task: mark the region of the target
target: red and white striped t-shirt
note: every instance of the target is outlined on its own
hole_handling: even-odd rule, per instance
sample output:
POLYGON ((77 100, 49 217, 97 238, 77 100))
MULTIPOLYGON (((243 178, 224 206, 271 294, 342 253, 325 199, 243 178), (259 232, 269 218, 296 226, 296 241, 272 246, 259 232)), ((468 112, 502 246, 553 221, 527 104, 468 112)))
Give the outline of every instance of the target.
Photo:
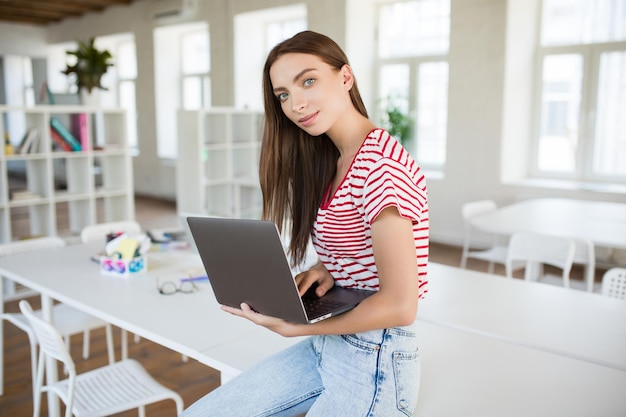
POLYGON ((365 139, 352 164, 334 196, 325 195, 315 221, 312 241, 320 259, 334 278, 336 285, 374 290, 379 288, 378 274, 374 259, 371 234, 371 225, 384 208, 395 206, 401 215, 412 220, 419 276, 420 299, 427 293, 427 273, 429 230, 429 220, 427 190, 424 176, 420 168, 406 150, 383 129, 374 129, 365 139))

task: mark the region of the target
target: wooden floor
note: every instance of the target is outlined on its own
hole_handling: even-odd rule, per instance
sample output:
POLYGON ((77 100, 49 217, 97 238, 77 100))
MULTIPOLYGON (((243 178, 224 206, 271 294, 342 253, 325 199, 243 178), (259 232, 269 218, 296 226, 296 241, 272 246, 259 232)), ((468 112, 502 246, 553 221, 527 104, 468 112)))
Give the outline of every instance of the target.
MULTIPOLYGON (((218 372, 193 360, 186 362, 181 361, 181 355, 149 341, 143 339, 138 343, 130 342, 129 356, 141 362, 151 375, 163 384, 177 391, 182 397, 186 407, 205 394, 219 385, 220 377, 218 372)), ((30 362, 30 351, 26 334, 8 323, 4 321, 4 351, 5 377, 4 394, 0 399, 0 416, 13 417, 32 416, 32 392, 30 362)), ((137 219, 144 229, 163 227, 176 227, 178 221, 174 203, 146 198, 136 198, 136 211, 137 219)), ((107 361, 104 330, 93 331, 91 338, 91 354, 88 360, 81 359, 82 335, 74 336, 71 341, 71 351, 79 372, 105 365, 107 361)), ((435 262, 456 266, 460 264, 460 248, 432 243, 430 251, 430 259, 435 262)), ((175 408, 172 401, 163 401, 147 408, 147 416, 175 416, 175 408)), ((468 268, 483 271, 487 269, 484 263, 470 260, 468 268)), ((114 332, 117 357, 120 358, 119 329, 114 332)), ((5 304, 6 311, 18 311, 17 301, 5 304)), ((39 301, 37 296, 29 299, 34 308, 39 308, 39 301)), ((40 416, 47 416, 45 396, 40 416)), ((117 416, 137 416, 136 411, 130 411, 117 416)), ((496 267, 496 273, 504 274, 501 267, 496 267)))

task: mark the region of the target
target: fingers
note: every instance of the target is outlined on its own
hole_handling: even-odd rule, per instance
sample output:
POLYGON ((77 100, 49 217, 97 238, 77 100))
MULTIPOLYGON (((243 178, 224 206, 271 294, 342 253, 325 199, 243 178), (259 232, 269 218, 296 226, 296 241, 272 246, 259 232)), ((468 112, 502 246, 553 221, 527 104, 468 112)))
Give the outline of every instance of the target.
POLYGON ((244 316, 243 310, 232 307, 224 305, 220 305, 220 309, 231 314, 241 317, 245 317, 244 316))
POLYGON ((321 297, 334 286, 334 281, 331 277, 330 279, 325 279, 320 282, 318 282, 318 286, 315 290, 316 296, 321 297))
POLYGON ((300 296, 303 296, 310 288, 315 286, 315 294, 319 297, 323 296, 326 292, 334 286, 334 280, 330 274, 326 270, 323 266, 317 266, 316 266, 307 271, 301 273, 296 276, 295 279, 300 296))
POLYGON ((315 275, 309 272, 311 271, 307 271, 297 275, 295 279, 298 288, 299 296, 303 296, 307 291, 316 281, 315 275))
POLYGON ((229 313, 249 320, 256 324, 264 327, 283 336, 289 337, 294 336, 300 336, 305 334, 300 328, 301 325, 290 323, 284 320, 264 315, 256 312, 246 303, 242 303, 240 309, 223 305, 219 306, 222 310, 229 313))

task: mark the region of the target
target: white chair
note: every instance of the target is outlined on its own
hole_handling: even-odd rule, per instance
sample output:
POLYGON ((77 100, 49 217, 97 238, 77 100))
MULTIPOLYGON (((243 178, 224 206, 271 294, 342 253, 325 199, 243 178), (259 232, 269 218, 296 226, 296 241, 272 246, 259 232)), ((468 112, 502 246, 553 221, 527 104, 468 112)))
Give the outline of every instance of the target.
MULTIPOLYGON (((114 345, 111 325, 99 319, 65 304, 61 303, 53 306, 52 313, 53 321, 65 339, 65 343, 69 346, 69 340, 72 335, 83 333, 83 358, 87 359, 89 355, 90 330, 105 327, 109 363, 114 363, 114 345)), ((0 245, 0 256, 47 249, 65 246, 64 240, 58 237, 42 237, 8 243, 0 245)), ((6 312, 1 315, 2 320, 6 320, 28 334, 31 352, 31 368, 33 379, 33 388, 35 383, 36 345, 36 339, 31 328, 23 314, 6 312)), ((0 364, 0 374, 4 372, 3 364, 0 364)), ((35 313, 41 317, 42 312, 40 310, 35 313)))
POLYGON ((472 234, 476 232, 469 222, 470 218, 474 216, 494 211, 498 208, 495 202, 490 200, 481 200, 465 203, 462 207, 462 217, 464 222, 465 234, 461 259, 461 268, 466 268, 468 258, 473 258, 488 262, 488 272, 493 273, 495 263, 504 265, 506 260, 507 250, 506 245, 502 245, 496 244, 497 236, 491 236, 491 244, 489 248, 478 250, 472 250, 472 234))
MULTIPOLYGON (((125 232, 129 234, 140 234, 142 231, 140 224, 136 221, 128 220, 126 221, 118 221, 94 224, 93 225, 85 226, 81 231, 81 243, 87 243, 89 242, 102 241, 103 249, 106 242, 106 236, 110 233, 125 232)), ((128 339, 126 330, 121 329, 121 356, 123 360, 128 358, 128 339)), ((135 342, 139 343, 139 337, 135 335, 135 342)))
POLYGON ((601 293, 607 296, 616 298, 626 300, 626 268, 615 267, 606 271, 603 276, 602 281, 601 293))
POLYGON ((525 272, 524 276, 526 280, 541 280, 542 276, 543 265, 548 265, 562 269, 562 274, 561 278, 564 287, 569 288, 570 274, 573 262, 575 251, 575 241, 572 239, 527 232, 520 232, 513 235, 509 241, 506 263, 505 264, 507 278, 512 278, 513 270, 513 264, 516 260, 525 262, 525 272))
POLYGON ((77 375, 75 365, 57 329, 50 323, 35 315, 29 303, 23 299, 19 304, 20 309, 34 331, 40 348, 37 367, 34 403, 34 416, 39 416, 41 405, 41 393, 51 392, 57 395, 66 405, 65 416, 85 416, 96 417, 110 415, 137 408, 140 416, 145 416, 145 405, 169 399, 175 401, 178 416, 183 410, 183 400, 177 393, 165 387, 152 378, 136 360, 128 359, 77 375), (43 384, 46 359, 53 359, 62 362, 68 370, 69 378, 47 385, 43 384))
POLYGON ((596 260, 595 247, 593 242, 589 240, 576 240, 575 245, 575 251, 574 253, 573 264, 583 265, 584 269, 584 285, 581 289, 593 293, 594 287, 596 260))

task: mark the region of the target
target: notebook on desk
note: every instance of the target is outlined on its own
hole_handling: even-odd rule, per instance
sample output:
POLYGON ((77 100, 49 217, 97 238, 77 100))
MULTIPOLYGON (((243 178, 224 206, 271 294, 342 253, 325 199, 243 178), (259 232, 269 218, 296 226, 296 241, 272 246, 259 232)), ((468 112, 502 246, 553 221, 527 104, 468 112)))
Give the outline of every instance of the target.
POLYGON ((365 290, 349 289, 336 286, 320 298, 310 291, 300 298, 276 225, 269 221, 242 219, 202 217, 187 217, 188 224, 217 300, 220 304, 238 308, 244 302, 259 313, 298 323, 313 323, 345 312, 353 308, 374 292, 365 290))

